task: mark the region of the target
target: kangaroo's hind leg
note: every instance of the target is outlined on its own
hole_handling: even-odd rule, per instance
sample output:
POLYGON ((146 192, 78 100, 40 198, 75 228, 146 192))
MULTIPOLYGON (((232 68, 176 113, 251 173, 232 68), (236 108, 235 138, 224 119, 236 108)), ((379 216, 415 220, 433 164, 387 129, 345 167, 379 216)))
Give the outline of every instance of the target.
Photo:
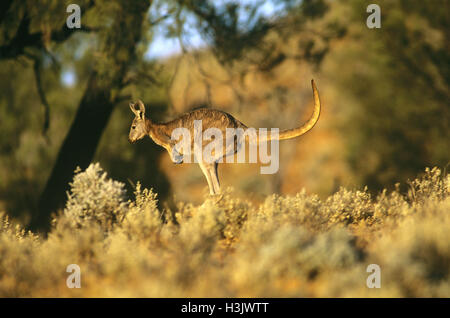
POLYGON ((213 164, 208 166, 209 173, 214 189, 215 194, 214 195, 216 196, 215 201, 216 204, 220 201, 222 200, 223 196, 221 193, 220 188, 220 184, 218 176, 218 162, 214 162, 213 164))
POLYGON ((216 194, 220 193, 220 184, 218 174, 218 162, 214 162, 212 166, 209 168, 211 177, 216 194))
POLYGON ((199 165, 201 169, 207 180, 211 196, 216 194, 214 182, 212 178, 211 169, 212 166, 210 164, 202 163, 204 162, 199 162, 199 165))

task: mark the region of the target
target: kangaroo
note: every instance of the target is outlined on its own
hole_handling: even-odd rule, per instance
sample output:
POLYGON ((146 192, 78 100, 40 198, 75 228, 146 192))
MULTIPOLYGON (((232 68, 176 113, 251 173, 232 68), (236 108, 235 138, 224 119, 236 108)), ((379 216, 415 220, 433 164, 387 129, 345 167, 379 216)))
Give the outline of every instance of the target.
MULTIPOLYGON (((202 108, 194 110, 166 123, 156 123, 146 116, 146 110, 142 101, 138 101, 129 105, 131 110, 136 116, 132 122, 128 138, 130 143, 134 143, 147 135, 157 144, 165 148, 168 152, 172 160, 176 164, 182 164, 184 159, 184 154, 180 149, 176 147, 177 141, 172 138, 173 131, 177 128, 184 128, 190 130, 190 136, 194 136, 195 121, 201 120, 202 124, 202 133, 209 128, 215 128, 220 130, 225 137, 227 128, 248 130, 248 127, 228 113, 218 110, 206 108, 202 108)), ((321 107, 318 91, 313 79, 311 80, 314 102, 314 110, 312 115, 306 123, 299 127, 280 131, 277 137, 270 135, 264 138, 261 138, 257 136, 252 138, 245 134, 245 138, 235 136, 231 146, 216 154, 213 160, 198 160, 198 164, 206 178, 209 187, 210 195, 215 195, 220 193, 220 186, 218 174, 218 166, 220 160, 226 157, 233 155, 239 151, 246 142, 257 143, 273 140, 282 140, 294 138, 302 135, 312 129, 317 122, 319 118, 321 107)), ((191 145, 195 144, 192 139, 191 145)), ((206 146, 203 143, 201 147, 206 146)))

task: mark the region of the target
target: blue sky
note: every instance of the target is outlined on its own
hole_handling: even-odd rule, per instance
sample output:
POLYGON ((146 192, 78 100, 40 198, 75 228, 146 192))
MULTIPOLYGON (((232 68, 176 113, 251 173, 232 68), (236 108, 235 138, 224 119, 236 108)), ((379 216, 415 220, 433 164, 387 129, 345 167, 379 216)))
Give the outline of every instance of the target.
MULTIPOLYGON (((175 54, 181 53, 181 48, 177 39, 167 38, 164 33, 164 28, 168 27, 164 23, 174 23, 169 18, 156 29, 153 39, 149 46, 145 56, 148 59, 156 59, 165 58, 175 54)), ((261 1, 263 0, 223 0, 223 3, 238 3, 242 6, 249 5, 254 5, 258 3, 261 3, 258 10, 258 14, 267 18, 274 16, 284 5, 274 0, 261 1)), ((206 45, 200 34, 193 26, 194 23, 193 18, 188 16, 184 32, 185 30, 184 44, 190 49, 198 48, 206 45)), ((62 83, 66 86, 73 86, 76 82, 76 74, 70 69, 63 72, 61 76, 62 83)), ((243 9, 240 20, 243 25, 247 18, 243 9)), ((155 15, 162 15, 158 11, 155 15)))
MULTIPOLYGON (((155 36, 146 53, 146 58, 153 59, 164 58, 172 55, 181 53, 181 48, 177 39, 172 39, 166 38, 162 32, 157 31, 155 36)), ((192 27, 193 21, 188 20, 187 27, 187 41, 190 45, 190 48, 198 48, 206 45, 199 32, 192 27)), ((274 15, 279 7, 273 0, 263 1, 263 2, 258 11, 259 14, 268 18, 274 15)), ((242 0, 238 1, 234 0, 225 0, 221 3, 238 3, 243 6, 257 3, 262 1, 252 0, 242 0)), ((246 17, 243 10, 241 16, 245 22, 246 17)))

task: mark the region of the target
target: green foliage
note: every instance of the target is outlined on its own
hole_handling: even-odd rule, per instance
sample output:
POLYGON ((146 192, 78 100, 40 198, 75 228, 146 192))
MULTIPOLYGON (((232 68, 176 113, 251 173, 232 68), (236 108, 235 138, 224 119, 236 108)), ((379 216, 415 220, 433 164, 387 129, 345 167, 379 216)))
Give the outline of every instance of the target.
POLYGON ((86 170, 82 172, 78 168, 75 172, 74 181, 70 184, 71 188, 64 211, 65 216, 72 221, 75 227, 81 227, 85 224, 94 223, 98 223, 106 230, 111 227, 116 223, 121 222, 125 214, 126 208, 124 184, 120 182, 109 179, 106 173, 102 171, 98 163, 89 166, 86 170))
MULTIPOLYGON (((386 237, 387 249, 394 240, 387 229, 398 228, 404 263, 414 263, 417 249, 421 260, 433 259, 432 265, 418 265, 419 282, 432 287, 392 287, 392 295, 427 295, 427 288, 440 295, 446 292, 427 284, 429 277, 439 277, 439 283, 446 282, 441 269, 431 273, 448 260, 440 239, 448 239, 442 229, 449 224, 447 219, 438 217, 448 208, 448 177, 437 170, 427 170, 425 177, 406 183, 427 166, 445 166, 449 159, 449 100, 448 1, 390 1, 382 4, 382 29, 369 31, 365 25, 367 3, 359 0, 344 2, 322 1, 276 1, 282 8, 270 22, 256 13, 262 0, 247 8, 210 1, 173 1, 154 1, 141 31, 136 25, 148 2, 112 1, 80 1, 84 31, 65 33, 65 1, 15 1, 0 25, 0 172, 0 208, 26 224, 45 183, 93 70, 99 73, 102 81, 115 77, 120 81, 105 99, 142 99, 150 106, 149 115, 157 121, 173 118, 174 114, 167 114, 171 94, 185 96, 190 86, 196 94, 194 75, 203 66, 207 72, 200 75, 206 88, 218 83, 222 86, 220 93, 227 95, 227 90, 252 92, 252 97, 238 105, 247 109, 239 118, 250 118, 252 124, 290 126, 298 124, 299 104, 298 83, 283 75, 297 70, 291 66, 303 60, 314 66, 327 62, 317 75, 323 78, 324 116, 332 119, 342 136, 345 143, 350 174, 345 175, 331 169, 331 176, 353 177, 359 190, 344 188, 322 200, 303 191, 291 196, 271 195, 258 204, 238 199, 229 191, 219 203, 206 202, 203 206, 182 204, 162 211, 153 192, 136 185, 134 200, 129 203, 124 184, 109 180, 97 166, 76 176, 64 214, 54 219, 54 228, 47 241, 5 224, 2 230, 2 252, 5 257, 1 292, 10 295, 31 295, 42 284, 39 294, 55 294, 55 281, 67 293, 61 268, 76 258, 95 273, 93 280, 114 285, 107 277, 120 276, 127 280, 132 275, 140 287, 139 275, 148 275, 148 281, 159 287, 153 292, 141 286, 137 293, 147 295, 182 295, 189 292, 208 296, 208 279, 192 282, 203 272, 213 281, 223 282, 224 290, 213 290, 216 295, 257 295, 272 289, 274 295, 301 294, 299 286, 309 286, 310 276, 317 283, 328 269, 325 256, 336 250, 338 255, 332 264, 346 263, 340 270, 361 273, 361 262, 375 256, 385 259, 378 249, 377 236, 386 237), (190 27, 198 27, 223 66, 233 66, 219 70, 209 51, 186 54, 186 79, 181 88, 171 86, 179 70, 175 61, 142 61, 150 41, 159 32, 184 42, 190 27), (45 118, 33 71, 35 60, 40 63, 42 84, 52 111, 47 140, 41 133, 45 118), (253 261, 247 254, 279 264, 273 275, 266 266, 252 276, 253 261), (299 247, 311 246, 321 260, 313 266, 306 262, 299 247), (61 85, 61 74, 72 69, 78 79, 73 87, 61 85), (10 46, 21 42, 12 40, 28 30, 32 40, 26 48, 10 46), (283 259, 281 254, 269 254, 281 243, 280 249, 297 260, 283 259), (130 27, 138 39, 135 52, 126 50, 134 40, 130 27), (422 235, 421 216, 431 218, 422 235), (236 267, 229 276, 233 263, 242 259, 242 273, 236 267), (434 226, 440 229, 434 239, 426 239, 434 226), (411 232, 421 240, 409 236, 406 219, 413 223, 411 232), (263 286, 256 277, 272 276, 263 286), (129 62, 130 74, 126 74, 120 65, 129 62), (337 44, 331 41, 342 37, 348 29, 348 36, 337 44), (257 98, 269 100, 261 106, 254 103, 257 98), (27 10, 31 19, 20 26, 27 10), (236 73, 239 80, 226 76, 227 71, 236 73), (30 270, 25 263, 35 261, 37 266, 30 270), (295 271, 293 264, 312 269, 295 271), (280 273, 287 271, 292 285, 280 273), (214 84, 208 74, 218 75, 214 84), (261 85, 247 85, 251 80, 261 85), (265 252, 256 251, 260 245, 265 252)), ((117 104, 96 155, 111 177, 122 182, 141 180, 144 186, 157 188, 159 199, 165 201, 170 185, 160 170, 165 151, 148 140, 131 147, 126 139, 131 116, 125 100, 117 104)), ((242 176, 240 183, 248 185, 245 191, 253 193, 278 183, 261 177, 253 179, 242 176)), ((325 284, 329 290, 308 289, 304 295, 343 295, 344 290, 325 284)), ((320 157, 313 165, 318 181, 326 173, 320 157)), ((199 173, 175 178, 184 186, 190 186, 188 178, 204 177, 199 173)), ((292 156, 300 168, 302 164, 291 142, 292 156)), ((354 281, 349 273, 341 278, 351 285, 354 281)), ((133 295, 134 291, 127 287, 120 293, 133 295)), ((331 129, 325 124, 318 129, 331 129)))
POLYGON ((357 191, 342 189, 323 201, 316 196, 302 192, 294 196, 271 196, 259 207, 234 197, 232 190, 228 190, 220 200, 208 198, 201 206, 179 203, 174 211, 157 209, 157 194, 136 184, 134 200, 124 201, 123 184, 110 180, 98 164, 94 164, 84 171, 78 171, 74 178, 64 214, 55 217, 52 229, 47 238, 42 238, 11 224, 7 216, 0 214, 0 296, 19 297, 39 296, 94 297, 104 296, 193 297, 351 297, 365 296, 370 297, 448 297, 450 293, 450 241, 448 231, 450 224, 450 176, 435 168, 426 170, 425 174, 411 182, 409 194, 383 191, 375 200, 369 195, 367 189, 357 191), (365 285, 367 276, 366 267, 373 263, 381 265, 382 277, 381 289, 368 289, 365 285), (67 275, 64 268, 74 263, 81 267, 81 289, 70 289, 65 286, 67 275))
POLYGON ((336 64, 328 70, 333 82, 344 92, 351 95, 351 100, 336 100, 339 105, 347 104, 344 117, 339 127, 346 141, 348 160, 359 184, 367 184, 370 188, 380 190, 387 185, 405 181, 412 178, 427 166, 436 166, 445 167, 449 162, 449 136, 450 114, 448 105, 450 100, 449 90, 450 84, 449 68, 450 56, 448 44, 450 26, 448 18, 443 18, 449 10, 449 1, 390 1, 381 3, 381 29, 368 29, 364 23, 368 15, 365 11, 367 1, 354 0, 349 3, 346 19, 351 19, 345 50, 340 50, 332 58, 336 64))
POLYGON ((137 239, 141 241, 157 242, 158 235, 163 225, 162 215, 158 210, 157 205, 156 194, 147 189, 141 190, 141 185, 139 182, 136 186, 135 195, 136 201, 129 203, 129 208, 125 215, 121 227, 123 231, 128 237, 137 239))

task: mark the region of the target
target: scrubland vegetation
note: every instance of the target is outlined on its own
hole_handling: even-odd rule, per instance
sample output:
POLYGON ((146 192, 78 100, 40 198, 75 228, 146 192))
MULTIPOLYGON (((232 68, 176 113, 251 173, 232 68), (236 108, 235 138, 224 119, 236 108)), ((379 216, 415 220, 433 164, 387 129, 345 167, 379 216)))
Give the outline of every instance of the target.
POLYGON ((31 233, 12 223, 4 212, 0 218, 0 297, 48 296, 109 297, 325 297, 450 297, 450 176, 436 168, 430 169, 410 183, 408 193, 382 191, 377 197, 371 196, 367 188, 356 190, 343 188, 323 201, 316 195, 302 191, 293 196, 269 195, 261 205, 255 205, 238 197, 229 188, 221 200, 206 198, 202 205, 179 202, 175 209, 157 207, 157 194, 136 184, 134 200, 127 200, 124 184, 110 179, 99 164, 92 164, 87 170, 77 172, 72 183, 65 209, 54 216, 50 233, 45 237, 31 233), (69 289, 66 285, 68 264, 78 264, 81 269, 81 289, 69 289), (369 289, 366 285, 368 264, 378 264, 381 269, 381 289, 369 289))
POLYGON ((450 209, 448 168, 450 155, 450 98, 449 1, 396 0, 381 2, 381 29, 367 28, 367 1, 297 0, 226 1, 156 0, 80 0, 82 29, 66 29, 68 0, 31 1, 5 0, 0 20, 0 297, 52 296, 235 297, 247 296, 340 297, 450 297, 450 209), (133 116, 127 104, 140 98, 147 106, 146 114, 156 122, 166 122, 200 105, 226 111, 250 127, 288 129, 302 125, 312 112, 310 79, 316 81, 323 107, 319 121, 312 131, 301 138, 280 143, 279 171, 272 175, 260 175, 258 164, 222 164, 219 171, 223 189, 231 185, 220 201, 206 196, 206 181, 198 165, 174 165, 166 151, 148 138, 132 145, 126 140, 133 116), (370 289, 366 287, 367 265, 378 264, 381 269, 381 289, 370 289), (81 269, 81 289, 66 287, 68 264, 78 264, 81 269), (181 47, 176 55, 152 57, 149 53, 158 51, 160 37, 181 47), (202 46, 191 43, 196 36, 202 39, 202 46), (272 8, 273 12, 266 17, 263 8, 272 8))

